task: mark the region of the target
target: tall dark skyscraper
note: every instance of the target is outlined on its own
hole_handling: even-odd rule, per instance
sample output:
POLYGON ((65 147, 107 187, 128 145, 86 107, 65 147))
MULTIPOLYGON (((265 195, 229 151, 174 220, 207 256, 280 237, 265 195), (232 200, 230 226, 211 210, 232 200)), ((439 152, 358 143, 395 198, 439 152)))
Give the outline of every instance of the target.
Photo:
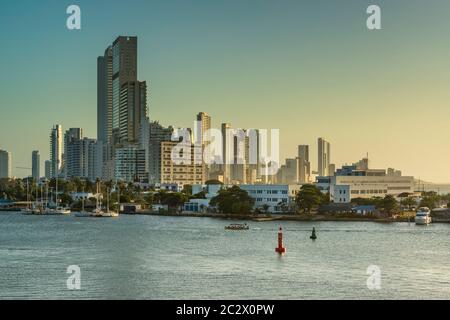
POLYGON ((35 150, 36 151, 32 151, 32 176, 37 182, 40 178, 40 155, 39 151, 35 150))
POLYGON ((103 157, 103 178, 107 180, 114 179, 119 179, 123 176, 117 175, 116 168, 121 168, 129 153, 126 152, 127 148, 134 148, 138 150, 145 150, 146 158, 146 166, 148 165, 149 149, 149 124, 147 106, 147 85, 145 81, 137 81, 137 37, 120 36, 105 50, 105 54, 97 59, 98 79, 98 105, 97 109, 98 115, 98 125, 97 140, 104 146, 102 151, 103 157), (120 159, 116 159, 116 154, 121 155, 120 163, 115 163, 120 159))
POLYGON ((119 135, 120 142, 124 143, 138 143, 139 141, 141 124, 141 120, 147 118, 147 106, 146 83, 145 81, 141 82, 137 81, 129 81, 124 83, 120 90, 119 135))
POLYGON ((113 62, 112 53, 112 48, 108 47, 105 51, 104 56, 98 57, 97 62, 97 140, 105 143, 109 143, 112 135, 112 60, 113 62))
MULTIPOLYGON (((119 139, 121 143, 127 143, 128 141, 123 139, 126 138, 120 134, 121 118, 128 118, 128 108, 121 108, 121 90, 123 86, 127 84, 127 82, 137 82, 137 37, 130 37, 120 36, 113 42, 112 49, 112 131, 115 140, 119 139)), ((129 125, 133 125, 131 122, 129 125)))

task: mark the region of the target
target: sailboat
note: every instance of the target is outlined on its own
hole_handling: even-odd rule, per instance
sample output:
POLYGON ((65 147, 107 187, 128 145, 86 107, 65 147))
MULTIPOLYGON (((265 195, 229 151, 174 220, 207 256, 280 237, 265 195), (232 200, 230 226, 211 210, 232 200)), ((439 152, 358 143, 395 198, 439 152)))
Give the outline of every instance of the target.
POLYGON ((58 178, 56 178, 56 188, 55 197, 56 207, 54 210, 56 214, 65 215, 69 215, 71 212, 70 208, 64 207, 59 206, 58 197, 58 178))
POLYGON ((29 187, 29 182, 27 178, 27 203, 26 208, 21 210, 22 213, 28 215, 34 214, 33 213, 33 211, 31 207, 30 200, 31 196, 30 198, 29 187))
MULTIPOLYGON (((110 212, 109 205, 109 188, 107 191, 107 202, 106 211, 101 211, 100 209, 100 212, 94 214, 94 217, 117 217, 119 216, 119 208, 118 211, 117 212, 111 211, 110 212)), ((118 209, 119 207, 120 209, 120 204, 118 201, 118 209)))
MULTIPOLYGON (((82 198, 82 210, 80 212, 76 212, 75 215, 77 217, 90 217, 94 215, 92 214, 94 213, 85 211, 84 201, 84 195, 82 198)), ((84 188, 83 190, 83 195, 84 193, 84 188)))

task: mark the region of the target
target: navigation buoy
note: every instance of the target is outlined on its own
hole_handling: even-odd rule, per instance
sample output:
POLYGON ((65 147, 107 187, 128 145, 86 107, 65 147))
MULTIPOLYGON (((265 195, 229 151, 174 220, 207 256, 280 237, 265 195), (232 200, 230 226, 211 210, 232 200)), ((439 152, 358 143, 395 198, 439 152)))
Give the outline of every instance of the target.
POLYGON ((310 239, 315 240, 317 237, 315 231, 315 227, 313 227, 311 237, 310 235, 310 239))
POLYGON ((279 253, 281 255, 285 253, 286 252, 286 248, 283 245, 283 236, 282 229, 280 226, 278 233, 278 246, 279 247, 275 248, 275 252, 279 253))

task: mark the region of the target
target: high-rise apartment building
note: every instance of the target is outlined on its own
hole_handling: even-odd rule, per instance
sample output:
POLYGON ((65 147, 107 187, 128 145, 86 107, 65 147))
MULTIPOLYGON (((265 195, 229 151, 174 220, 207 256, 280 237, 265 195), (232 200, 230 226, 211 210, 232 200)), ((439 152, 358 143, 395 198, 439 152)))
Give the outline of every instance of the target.
POLYGON ((327 176, 329 175, 330 155, 330 143, 323 138, 318 138, 318 175, 321 176, 327 176))
POLYGON ((36 151, 32 151, 32 176, 35 181, 38 181, 40 178, 40 155, 39 151, 35 150, 36 151))
POLYGON ((308 183, 310 179, 311 173, 311 168, 309 154, 309 145, 299 145, 298 147, 299 169, 299 183, 308 183))
POLYGON ((163 141, 161 144, 161 183, 174 184, 178 184, 179 186, 190 185, 204 184, 205 180, 204 169, 204 164, 202 160, 202 147, 194 144, 189 144, 185 148, 189 148, 190 156, 184 155, 183 156, 187 161, 175 161, 172 154, 173 150, 178 144, 180 142, 172 141, 163 141))
POLYGON ((63 165, 63 174, 65 178, 73 176, 79 177, 82 176, 78 174, 73 175, 74 171, 73 172, 74 161, 73 157, 68 158, 69 152, 68 148, 72 148, 72 155, 73 153, 73 142, 81 140, 83 137, 82 128, 71 128, 65 132, 64 137, 64 142, 63 165), (69 173, 70 170, 70 175, 69 173))
POLYGON ((171 138, 174 131, 174 128, 170 126, 166 128, 157 122, 150 122, 149 147, 149 183, 154 184, 161 183, 161 143, 165 141, 171 141, 171 138))
POLYGON ((77 177, 87 179, 94 181, 98 178, 102 178, 103 156, 103 145, 95 139, 72 137, 67 140, 65 157, 66 161, 65 171, 67 179, 77 177))
POLYGON ((63 161, 62 157, 63 153, 62 136, 62 129, 61 125, 56 125, 51 129, 50 138, 50 159, 51 163, 50 170, 50 177, 53 178, 60 176, 63 161))
POLYGON ((12 158, 11 153, 5 150, 0 149, 0 178, 12 178, 12 158))
POLYGON ((115 153, 115 181, 134 182, 142 182, 148 179, 148 173, 145 167, 145 151, 131 145, 123 147, 116 148, 115 153))

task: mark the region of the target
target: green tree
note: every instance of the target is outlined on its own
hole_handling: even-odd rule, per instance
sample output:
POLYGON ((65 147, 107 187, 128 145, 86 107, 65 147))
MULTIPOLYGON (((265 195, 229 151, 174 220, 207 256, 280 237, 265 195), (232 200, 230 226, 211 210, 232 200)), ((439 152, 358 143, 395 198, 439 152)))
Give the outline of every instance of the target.
POLYGON ((163 197, 161 199, 161 203, 168 206, 171 209, 179 209, 184 203, 188 201, 188 196, 183 193, 175 192, 171 192, 169 193, 164 193, 163 197))
POLYGON ((379 207, 383 209, 386 213, 391 214, 398 211, 398 204, 394 197, 391 195, 386 195, 381 202, 380 201, 379 207))
POLYGON ((252 210, 254 202, 254 199, 249 196, 248 193, 237 186, 233 186, 226 189, 221 189, 216 196, 211 199, 210 204, 212 206, 217 206, 219 211, 223 213, 240 214, 250 214, 252 210))
POLYGON ((212 179, 208 180, 204 183, 207 185, 223 185, 223 182, 220 181, 216 179, 212 179))
POLYGON ((320 190, 320 189, 315 186, 310 184, 307 184, 302 186, 300 190, 296 195, 295 201, 297 206, 300 211, 311 213, 312 209, 318 206, 326 201, 326 199, 320 190))
POLYGON ((403 199, 402 198, 401 204, 404 206, 408 207, 408 209, 409 209, 417 204, 415 199, 412 197, 407 197, 403 199))

